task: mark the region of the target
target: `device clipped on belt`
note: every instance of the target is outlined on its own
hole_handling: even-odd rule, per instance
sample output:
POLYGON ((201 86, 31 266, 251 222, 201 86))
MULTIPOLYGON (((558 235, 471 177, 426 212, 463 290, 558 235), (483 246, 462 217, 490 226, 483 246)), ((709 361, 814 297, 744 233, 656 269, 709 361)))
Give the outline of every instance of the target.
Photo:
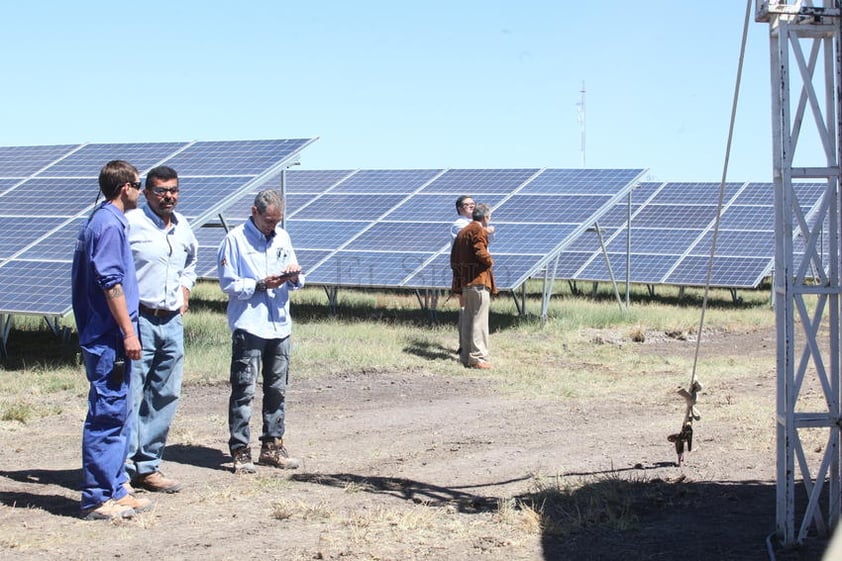
POLYGON ((113 380, 117 383, 122 384, 125 374, 125 359, 119 358, 114 361, 111 373, 113 380))

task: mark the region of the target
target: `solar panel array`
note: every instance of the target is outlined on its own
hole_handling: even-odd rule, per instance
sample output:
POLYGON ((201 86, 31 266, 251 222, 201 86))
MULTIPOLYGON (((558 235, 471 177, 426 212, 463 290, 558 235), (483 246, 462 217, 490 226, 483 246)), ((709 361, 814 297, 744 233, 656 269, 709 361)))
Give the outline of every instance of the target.
MULTIPOLYGON (((219 215, 232 227, 248 218, 254 194, 265 186, 285 189, 287 225, 309 283, 330 286, 449 288, 451 275, 449 264, 449 226, 456 216, 453 203, 457 194, 468 194, 494 208, 493 222, 497 230, 491 247, 500 288, 510 291, 548 267, 561 279, 604 281, 611 280, 593 225, 598 222, 615 279, 625 280, 627 255, 631 283, 701 285, 705 283, 721 185, 717 183, 637 183, 645 170, 538 169, 284 170, 313 139, 259 141, 146 143, 0 147, 0 257, 0 314, 64 315, 70 311, 69 274, 73 243, 96 198, 98 172, 104 162, 117 157, 132 162, 143 172, 163 163, 178 170, 183 193, 178 209, 193 223, 200 241, 200 276, 216 277, 216 251, 225 231, 219 227, 219 215)), ((754 287, 771 272, 774 254, 773 183, 727 183, 725 190, 711 285, 726 287, 754 287)), ((802 182, 794 189, 807 220, 821 220, 817 213, 826 185, 802 182)), ((796 239, 797 251, 803 251, 803 240, 796 239)))
POLYGON ((75 238, 97 199, 99 171, 108 160, 121 159, 131 162, 143 173, 158 165, 169 165, 179 173, 180 185, 188 195, 178 207, 198 228, 233 196, 272 180, 307 146, 317 139, 284 139, 279 140, 98 144, 0 147, 0 300, 0 314, 26 314, 62 316, 70 312, 70 272, 75 238))
MULTIPOLYGON (((626 279, 627 254, 629 258, 629 278, 632 283, 702 286, 706 284, 720 195, 720 183, 643 183, 631 194, 631 200, 615 206, 598 222, 614 277, 621 282, 626 279)), ((774 183, 726 183, 710 282, 712 287, 755 288, 773 269, 775 252, 774 215, 774 183)), ((595 230, 582 234, 561 253, 555 278, 588 281, 609 281, 611 277, 595 230)), ((814 215, 827 185, 819 183, 794 184, 795 194, 806 217, 814 215)))
MULTIPOLYGON (((493 206, 495 277, 501 289, 514 289, 545 266, 549 259, 630 191, 644 172, 640 169, 534 169, 428 169, 406 170, 291 170, 286 172, 287 228, 309 283, 328 286, 448 288, 451 282, 449 225, 456 219, 454 200, 460 194, 469 194, 477 201, 493 206)), ((198 234, 205 278, 216 278, 215 253, 223 233, 220 229, 203 228, 198 234)), ((254 192, 234 202, 222 215, 230 227, 247 219, 254 192)))

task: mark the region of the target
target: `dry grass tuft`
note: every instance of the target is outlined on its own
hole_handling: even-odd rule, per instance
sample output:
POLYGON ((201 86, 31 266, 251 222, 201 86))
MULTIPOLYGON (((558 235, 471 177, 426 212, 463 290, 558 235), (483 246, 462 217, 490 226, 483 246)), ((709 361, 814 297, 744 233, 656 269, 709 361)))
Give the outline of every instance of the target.
POLYGON ((674 493, 674 488, 662 480, 648 481, 645 477, 635 476, 623 479, 616 471, 590 479, 572 481, 558 476, 554 481, 538 480, 537 490, 518 499, 517 508, 525 512, 524 519, 528 521, 535 517, 541 533, 547 535, 566 536, 586 528, 602 527, 617 531, 626 531, 637 527, 641 512, 668 500, 668 496, 674 493))
POLYGON ((295 518, 306 520, 330 520, 334 515, 332 511, 324 501, 314 504, 307 503, 299 500, 284 499, 273 502, 272 518, 279 520, 287 520, 295 518))
POLYGON ((644 343, 646 340, 646 331, 644 326, 640 325, 635 325, 629 333, 629 337, 632 342, 639 343, 644 343))

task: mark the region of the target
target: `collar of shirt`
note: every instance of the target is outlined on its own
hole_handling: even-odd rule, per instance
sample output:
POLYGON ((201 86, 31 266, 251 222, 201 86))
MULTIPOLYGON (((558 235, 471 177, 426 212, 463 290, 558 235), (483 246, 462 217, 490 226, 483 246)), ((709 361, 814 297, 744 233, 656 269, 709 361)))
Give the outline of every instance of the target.
POLYGON ((259 230, 254 221, 253 217, 249 217, 245 225, 245 231, 247 236, 259 239, 266 242, 270 241, 275 237, 277 233, 277 229, 273 230, 269 235, 264 234, 263 232, 259 230))
MULTIPOLYGON (((149 219, 157 226, 162 229, 164 229, 167 227, 164 223, 163 219, 153 211, 149 205, 143 205, 142 210, 149 219)), ((179 220, 177 215, 174 211, 171 214, 171 222, 170 227, 178 224, 179 220)))
POLYGON ((125 215, 125 213, 112 204, 111 201, 105 201, 96 209, 98 210, 101 208, 111 213, 118 218, 120 222, 124 227, 128 227, 128 221, 125 215))

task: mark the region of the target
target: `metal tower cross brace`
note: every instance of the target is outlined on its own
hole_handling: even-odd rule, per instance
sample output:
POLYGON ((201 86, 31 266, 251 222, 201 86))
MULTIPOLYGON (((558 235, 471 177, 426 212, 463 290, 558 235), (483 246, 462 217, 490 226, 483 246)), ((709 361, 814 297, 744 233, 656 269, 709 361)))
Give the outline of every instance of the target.
POLYGON ((776 250, 774 283, 777 335, 777 501, 776 530, 785 546, 803 542, 812 531, 825 536, 839 519, 842 478, 840 474, 840 303, 840 187, 840 93, 842 89, 839 0, 755 1, 755 21, 769 23, 770 33, 776 250), (822 203, 816 212, 807 216, 799 203, 799 191, 809 182, 822 184, 822 203))

